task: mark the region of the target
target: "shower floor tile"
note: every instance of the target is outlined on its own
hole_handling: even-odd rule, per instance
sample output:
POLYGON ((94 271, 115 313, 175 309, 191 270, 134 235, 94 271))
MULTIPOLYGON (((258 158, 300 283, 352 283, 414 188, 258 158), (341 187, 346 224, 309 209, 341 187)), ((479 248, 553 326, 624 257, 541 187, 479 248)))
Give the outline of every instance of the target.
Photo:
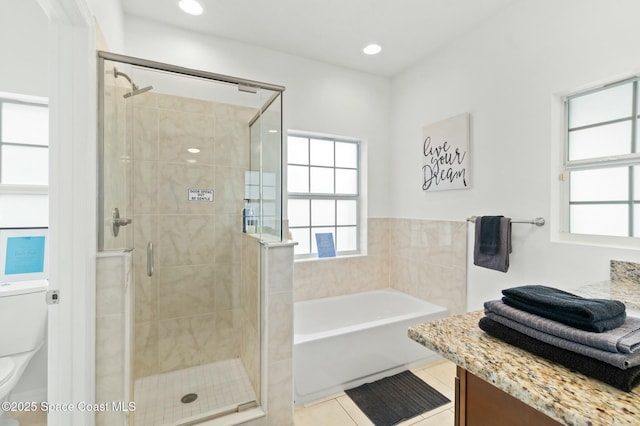
POLYGON ((179 425, 186 421, 208 416, 216 412, 237 406, 238 404, 256 400, 256 395, 240 359, 232 359, 142 378, 135 381, 134 390, 136 409, 134 414, 135 426, 179 425), (193 403, 181 403, 181 397, 194 392, 198 397, 193 403))

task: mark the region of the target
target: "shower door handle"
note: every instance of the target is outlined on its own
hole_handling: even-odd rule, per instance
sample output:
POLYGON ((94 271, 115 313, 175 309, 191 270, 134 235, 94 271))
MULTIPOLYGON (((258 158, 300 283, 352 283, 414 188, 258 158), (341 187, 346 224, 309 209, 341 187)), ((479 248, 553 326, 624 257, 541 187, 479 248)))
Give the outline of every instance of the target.
POLYGON ((150 240, 147 245, 147 276, 151 277, 153 275, 154 269, 153 243, 150 240))

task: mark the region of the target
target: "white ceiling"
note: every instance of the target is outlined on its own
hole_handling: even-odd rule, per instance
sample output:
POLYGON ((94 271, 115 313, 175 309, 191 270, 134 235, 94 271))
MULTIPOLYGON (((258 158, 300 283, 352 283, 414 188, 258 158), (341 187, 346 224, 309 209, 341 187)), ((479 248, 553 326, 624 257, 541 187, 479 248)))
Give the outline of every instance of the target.
POLYGON ((392 76, 412 65, 448 41, 456 38, 517 0, 262 0, 200 0, 205 10, 203 15, 195 17, 184 14, 177 6, 178 0, 121 0, 126 14, 131 15, 258 46, 379 75, 392 76), (380 44, 384 49, 378 56, 365 56, 361 49, 371 41, 380 44))

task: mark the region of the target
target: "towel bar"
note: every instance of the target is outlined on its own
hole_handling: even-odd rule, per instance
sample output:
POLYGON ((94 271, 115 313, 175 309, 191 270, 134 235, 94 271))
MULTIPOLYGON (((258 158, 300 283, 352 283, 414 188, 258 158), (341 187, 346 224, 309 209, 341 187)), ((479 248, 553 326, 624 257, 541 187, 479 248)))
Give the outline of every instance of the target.
MULTIPOLYGON (((541 217, 536 217, 535 219, 527 220, 511 220, 511 223, 520 223, 533 224, 539 227, 544 226, 545 222, 545 219, 541 217)), ((466 219, 468 222, 472 222, 475 223, 477 216, 472 216, 466 219)))

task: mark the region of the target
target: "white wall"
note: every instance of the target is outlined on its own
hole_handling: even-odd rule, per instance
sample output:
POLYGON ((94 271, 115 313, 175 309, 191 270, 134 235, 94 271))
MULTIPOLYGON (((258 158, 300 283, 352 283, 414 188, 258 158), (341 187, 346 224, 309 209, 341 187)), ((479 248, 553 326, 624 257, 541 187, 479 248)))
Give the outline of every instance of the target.
POLYGON ((95 18, 99 32, 98 36, 99 42, 104 42, 106 46, 99 44, 97 49, 104 49, 108 47, 111 50, 122 50, 124 45, 124 15, 121 0, 113 0, 109 1, 99 0, 86 0, 92 14, 95 18), (104 37, 103 41, 100 37, 104 37))
POLYGON ((285 85, 285 128, 360 137, 368 142, 369 216, 448 220, 464 220, 470 215, 503 214, 515 218, 546 217, 549 223, 543 228, 515 225, 510 271, 506 274, 478 268, 469 263, 468 281, 469 309, 479 308, 485 299, 497 297, 503 287, 535 282, 546 283, 566 288, 607 279, 609 259, 640 261, 638 251, 550 242, 558 227, 556 218, 556 194, 551 189, 558 167, 551 164, 552 144, 559 141, 553 126, 552 108, 557 107, 557 94, 639 71, 640 62, 633 54, 638 48, 633 36, 640 4, 632 0, 605 3, 599 0, 554 2, 548 0, 537 2, 519 2, 460 38, 447 44, 427 59, 389 81, 382 78, 223 39, 216 38, 131 17, 124 17, 124 54, 204 70, 285 85), (471 112, 472 189, 425 194, 421 189, 421 129, 425 125, 465 111, 471 112))
POLYGON ((558 227, 556 216, 557 198, 551 186, 558 173, 558 165, 550 159, 557 156, 560 135, 553 124, 560 120, 551 113, 558 113, 558 93, 581 88, 592 83, 640 72, 640 62, 636 37, 640 3, 634 0, 607 2, 596 0, 520 1, 464 36, 444 46, 432 56, 392 79, 391 161, 390 174, 392 216, 448 220, 463 220, 472 215, 503 214, 510 217, 526 219, 541 216, 547 218, 548 226, 513 225, 513 248, 510 271, 505 274, 473 266, 471 244, 468 251, 468 309, 479 309, 485 300, 498 297, 502 288, 529 283, 544 283, 566 288, 608 279, 609 259, 640 261, 639 251, 550 242, 558 227), (426 193, 421 190, 422 145, 422 127, 462 112, 471 112, 472 188, 465 190, 426 193))
MULTIPOLYGON (((0 67, 0 92, 5 92, 42 97, 48 97, 48 59, 47 38, 48 20, 36 0, 23 0, 19 2, 0 2, 0 57, 4 58, 0 67)), ((47 351, 45 345, 33 358, 19 382, 14 389, 13 398, 32 401, 42 399, 46 396, 47 379, 47 351)))
POLYGON ((47 43, 47 36, 48 20, 41 9, 36 0, 23 0, 19 2, 0 2, 0 57, 3 58, 0 68, 0 92, 9 92, 34 96, 47 97, 47 70, 48 66, 47 43))
POLYGON ((287 86, 284 96, 284 128, 360 138, 368 145, 368 186, 369 190, 368 215, 377 217, 389 215, 388 193, 389 101, 391 82, 387 79, 261 48, 179 29, 132 17, 125 17, 125 52, 118 52, 133 56, 211 72, 287 86))

